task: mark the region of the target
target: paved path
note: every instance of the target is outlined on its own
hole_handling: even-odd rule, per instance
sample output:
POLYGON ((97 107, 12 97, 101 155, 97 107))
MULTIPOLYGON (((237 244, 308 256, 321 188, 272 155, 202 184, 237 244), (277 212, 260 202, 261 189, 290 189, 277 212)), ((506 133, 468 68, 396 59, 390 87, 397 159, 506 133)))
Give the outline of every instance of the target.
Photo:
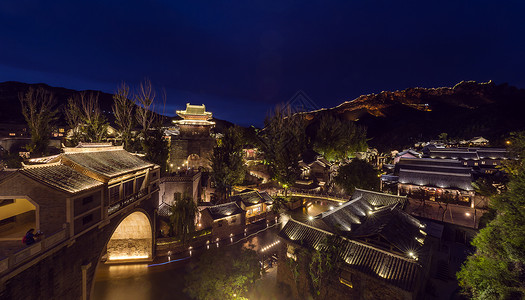
POLYGON ((453 204, 449 204, 448 207, 444 203, 440 203, 432 201, 422 201, 413 199, 409 199, 408 205, 405 210, 412 215, 444 222, 476 229, 478 229, 480 217, 487 211, 479 209, 475 209, 470 207, 453 204))

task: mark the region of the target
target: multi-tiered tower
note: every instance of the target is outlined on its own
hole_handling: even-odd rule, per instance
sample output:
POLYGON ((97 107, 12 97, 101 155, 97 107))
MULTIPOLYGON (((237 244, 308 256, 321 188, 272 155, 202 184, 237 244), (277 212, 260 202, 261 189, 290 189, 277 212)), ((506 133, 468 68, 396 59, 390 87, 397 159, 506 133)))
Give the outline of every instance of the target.
POLYGON ((177 110, 176 112, 183 120, 174 120, 173 122, 178 128, 178 134, 170 135, 170 158, 169 167, 172 172, 188 168, 197 168, 202 167, 209 168, 210 165, 209 160, 215 141, 211 134, 211 130, 214 126, 215 122, 211 121, 212 117, 212 113, 206 111, 205 105, 192 105, 187 103, 185 110, 177 110))

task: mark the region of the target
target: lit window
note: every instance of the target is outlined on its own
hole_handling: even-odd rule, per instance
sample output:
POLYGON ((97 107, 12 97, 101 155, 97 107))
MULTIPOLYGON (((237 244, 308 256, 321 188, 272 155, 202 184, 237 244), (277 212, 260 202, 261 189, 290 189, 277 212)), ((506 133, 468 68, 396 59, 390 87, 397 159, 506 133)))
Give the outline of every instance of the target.
POLYGON ((13 133, 9 133, 9 136, 15 136, 17 134, 13 133))

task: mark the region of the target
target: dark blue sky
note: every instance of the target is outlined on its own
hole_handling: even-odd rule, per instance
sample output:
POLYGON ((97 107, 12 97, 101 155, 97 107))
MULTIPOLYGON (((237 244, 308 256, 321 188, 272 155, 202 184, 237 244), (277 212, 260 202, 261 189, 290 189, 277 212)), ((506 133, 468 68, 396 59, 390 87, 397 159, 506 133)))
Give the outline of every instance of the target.
POLYGON ((243 124, 261 124, 266 114, 276 103, 285 102, 299 89, 304 90, 319 107, 330 107, 363 94, 418 86, 427 87, 451 86, 462 80, 506 82, 525 88, 525 26, 523 1, 373 1, 369 0, 321 1, 184 1, 63 1, 1 0, 0 5, 0 81, 12 80, 32 83, 43 82, 51 85, 77 89, 98 89, 111 93, 122 79, 133 86, 147 76, 156 87, 167 89, 168 114, 190 102, 196 104, 205 103, 216 117, 243 124))

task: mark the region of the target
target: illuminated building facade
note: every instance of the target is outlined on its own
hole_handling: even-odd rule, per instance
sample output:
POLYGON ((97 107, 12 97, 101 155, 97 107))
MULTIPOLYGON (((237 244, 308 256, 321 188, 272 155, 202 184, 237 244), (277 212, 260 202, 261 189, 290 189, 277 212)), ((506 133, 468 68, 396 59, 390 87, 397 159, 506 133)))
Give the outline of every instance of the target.
POLYGON ((241 209, 237 203, 233 202, 222 204, 207 207, 200 212, 200 219, 198 224, 198 228, 211 228, 213 237, 221 239, 229 236, 232 234, 236 235, 244 232, 245 226, 245 211, 241 209))
POLYGON ((182 169, 203 167, 208 169, 210 166, 209 159, 216 141, 211 134, 211 130, 214 126, 215 122, 211 121, 212 117, 212 113, 206 111, 205 105, 192 105, 187 103, 185 110, 176 110, 177 115, 183 119, 173 121, 175 129, 169 131, 170 133, 168 136, 170 143, 170 156, 168 165, 170 172, 176 172, 182 169))
POLYGON ((249 224, 260 220, 265 219, 273 203, 273 200, 269 194, 265 192, 253 191, 248 191, 230 197, 230 201, 237 203, 240 208, 246 212, 246 223, 249 224))

